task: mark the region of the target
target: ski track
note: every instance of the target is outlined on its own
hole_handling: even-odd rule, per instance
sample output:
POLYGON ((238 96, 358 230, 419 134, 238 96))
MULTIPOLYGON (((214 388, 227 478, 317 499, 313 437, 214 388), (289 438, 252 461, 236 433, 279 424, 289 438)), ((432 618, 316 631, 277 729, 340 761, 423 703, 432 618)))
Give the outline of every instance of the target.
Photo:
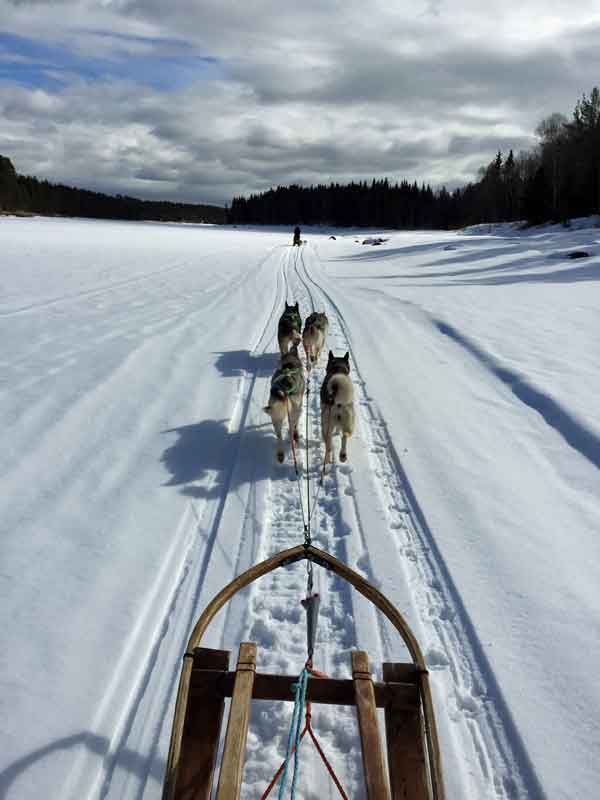
MULTIPOLYGON (((135 626, 113 672, 113 678, 104 692, 91 726, 93 731, 112 731, 100 763, 95 758, 91 769, 88 750, 80 746, 60 796, 100 798, 114 797, 143 798, 147 786, 161 782, 165 765, 164 754, 159 752, 166 728, 170 728, 169 718, 179 675, 180 658, 193 625, 203 606, 211 597, 203 597, 203 589, 235 472, 239 467, 240 436, 237 452, 222 475, 214 474, 200 499, 190 499, 175 530, 172 544, 135 626)), ((256 376, 248 371, 241 375, 233 401, 228 428, 230 433, 239 434, 245 427, 256 376)), ((218 293, 211 305, 252 277, 247 275, 218 293)), ((272 248, 252 272, 259 272, 272 256, 272 248)), ((185 332, 178 341, 183 342, 192 338, 185 332)))
MULTIPOLYGON (((0 308, 0 319, 36 312, 51 307, 57 307, 84 299, 98 297, 122 288, 134 286, 141 286, 180 269, 189 268, 189 260, 185 259, 156 270, 142 273, 136 276, 99 285, 92 288, 64 295, 49 298, 42 301, 14 308, 0 308)), ((194 260, 196 269, 205 262, 209 262, 215 257, 211 254, 201 257, 195 256, 194 260)), ((238 251, 230 250, 230 254, 238 251)), ((228 254, 225 250, 224 255, 228 254)))
MULTIPOLYGON (((473 631, 413 495, 382 416, 368 392, 352 350, 352 339, 338 305, 310 273, 322 273, 317 251, 307 246, 270 250, 253 273, 276 260, 276 277, 271 304, 238 382, 227 429, 238 436, 236 452, 222 476, 212 476, 219 489, 218 497, 191 498, 175 529, 171 546, 92 723, 94 731, 113 730, 109 743, 90 787, 88 753, 81 748, 60 796, 144 798, 146 788, 161 780, 173 699, 179 674, 180 657, 196 617, 212 596, 205 587, 212 559, 223 556, 216 551, 220 535, 235 544, 227 561, 231 579, 257 561, 302 542, 307 503, 305 482, 305 419, 302 415, 298 454, 302 494, 288 452, 284 466, 275 464, 273 430, 268 424, 264 451, 257 453, 246 432, 266 423, 262 408, 269 395, 269 376, 261 372, 264 356, 277 351, 276 326, 285 301, 300 301, 302 317, 315 310, 325 310, 331 324, 325 350, 351 354, 358 427, 349 446, 349 464, 329 466, 321 489, 318 480, 322 454, 320 430, 319 390, 325 368, 319 364, 308 374, 311 498, 315 505, 311 525, 314 542, 380 586, 378 576, 393 573, 402 598, 412 598, 436 695, 462 736, 467 732, 480 773, 475 785, 489 787, 488 797, 503 800, 539 796, 528 791, 534 783, 513 736, 507 736, 504 715, 494 704, 493 674, 480 662, 473 631), (385 528, 377 533, 377 548, 368 549, 376 520, 385 528), (261 457, 270 461, 264 478, 256 481, 261 457), (135 754, 142 763, 134 769, 128 767, 135 754), (369 509, 376 497, 376 519, 369 509)), ((306 561, 267 575, 230 603, 220 625, 221 646, 246 638, 258 642, 258 664, 261 671, 298 674, 306 659, 305 618, 300 602, 306 587, 306 561)), ((381 615, 360 604, 349 586, 333 574, 314 566, 315 589, 322 596, 314 666, 331 673, 349 675, 350 650, 367 649, 374 669, 398 647, 381 615)), ((256 703, 248 739, 243 798, 257 797, 271 778, 271 764, 283 756, 292 704, 256 703)), ((354 800, 364 797, 354 715, 351 709, 314 709, 314 725, 334 766, 354 800)), ((337 796, 309 745, 304 745, 300 795, 307 800, 337 796)))

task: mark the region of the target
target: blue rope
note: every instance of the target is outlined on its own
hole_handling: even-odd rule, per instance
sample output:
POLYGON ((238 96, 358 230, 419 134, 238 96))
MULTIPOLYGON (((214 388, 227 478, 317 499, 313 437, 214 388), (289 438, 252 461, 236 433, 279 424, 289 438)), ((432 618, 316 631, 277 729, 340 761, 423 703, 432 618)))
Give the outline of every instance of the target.
POLYGON ((302 714, 305 705, 309 672, 305 667, 299 677, 298 682, 293 685, 294 693, 294 708, 288 736, 287 748, 284 763, 284 768, 279 789, 278 800, 284 800, 287 781, 288 769, 293 745, 295 745, 294 760, 294 766, 292 780, 290 800, 294 800, 298 773, 300 738, 301 734, 302 714))
POLYGON ((294 759, 294 769, 292 779, 292 783, 290 795, 290 800, 294 800, 298 775, 299 761, 299 754, 301 730, 302 716, 301 712, 305 706, 308 680, 309 676, 308 670, 304 668, 300 678, 301 684, 300 710, 297 716, 296 735, 294 759))

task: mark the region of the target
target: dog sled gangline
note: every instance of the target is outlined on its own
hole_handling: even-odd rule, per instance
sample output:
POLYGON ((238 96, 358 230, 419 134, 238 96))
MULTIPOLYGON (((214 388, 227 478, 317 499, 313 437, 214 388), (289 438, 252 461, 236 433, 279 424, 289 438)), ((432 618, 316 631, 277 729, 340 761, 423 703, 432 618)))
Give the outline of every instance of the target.
POLYGON ((294 715, 304 699, 309 704, 302 736, 298 722, 294 748, 289 747, 284 764, 262 796, 266 798, 282 770, 284 781, 290 756, 308 731, 343 798, 347 798, 310 727, 310 703, 356 706, 367 799, 372 800, 441 800, 445 798, 438 738, 428 674, 423 656, 416 639, 402 615, 383 593, 346 565, 328 553, 314 547, 309 541, 281 552, 253 566, 225 586, 206 607, 193 628, 183 659, 163 790, 163 800, 211 800, 214 774, 218 771, 216 800, 237 800, 240 796, 251 703, 260 700, 295 701, 294 715), (352 679, 328 678, 312 671, 311 625, 313 641, 316 621, 309 612, 310 596, 303 604, 307 610, 309 658, 301 676, 256 673, 256 644, 249 642, 240 643, 236 670, 229 671, 229 652, 201 647, 202 638, 218 611, 245 587, 275 569, 287 566, 306 559, 311 589, 313 564, 328 569, 349 583, 386 617, 401 637, 412 659, 411 663, 383 663, 383 682, 373 682, 367 652, 355 651, 351 654, 352 679), (217 759, 226 698, 231 698, 222 756, 217 759), (377 708, 385 709, 386 762, 377 717, 377 708))

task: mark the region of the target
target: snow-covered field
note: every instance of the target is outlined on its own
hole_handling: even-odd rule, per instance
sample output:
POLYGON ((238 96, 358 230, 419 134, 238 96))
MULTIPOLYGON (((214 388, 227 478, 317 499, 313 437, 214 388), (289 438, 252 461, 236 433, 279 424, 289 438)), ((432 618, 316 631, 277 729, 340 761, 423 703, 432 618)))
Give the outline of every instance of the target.
MULTIPOLYGON (((306 246, 291 249, 289 231, 65 220, 0 218, 0 423, 3 431, 0 452, 0 798, 159 799, 181 658, 192 625, 204 605, 227 581, 259 559, 303 540, 300 496, 291 463, 275 464, 273 428, 262 409, 277 360, 276 324, 286 299, 300 302, 302 314, 324 309, 330 318, 329 348, 350 353, 358 422, 347 465, 335 464, 325 479, 312 522, 315 541, 377 584, 409 618, 430 667, 449 800, 576 800, 598 796, 600 765, 600 230, 589 227, 454 233, 386 233, 383 246, 361 245, 363 234, 305 231, 306 246), (571 261, 564 255, 586 249, 592 257, 571 261)), ((303 563, 262 578, 217 617, 206 644, 236 649, 242 638, 257 641, 260 670, 295 673, 305 662, 303 563)), ((322 603, 315 667, 347 677, 350 649, 368 649, 373 665, 407 656, 388 626, 341 581, 315 568, 322 603)), ((258 798, 282 756, 291 706, 259 706, 251 721, 244 798, 258 798)), ((316 710, 315 724, 351 798, 363 797, 355 724, 350 710, 316 710)), ((302 751, 301 797, 314 800, 337 796, 307 745, 302 751)), ((318 390, 325 360, 312 375, 309 413, 311 470, 319 468, 318 390)))

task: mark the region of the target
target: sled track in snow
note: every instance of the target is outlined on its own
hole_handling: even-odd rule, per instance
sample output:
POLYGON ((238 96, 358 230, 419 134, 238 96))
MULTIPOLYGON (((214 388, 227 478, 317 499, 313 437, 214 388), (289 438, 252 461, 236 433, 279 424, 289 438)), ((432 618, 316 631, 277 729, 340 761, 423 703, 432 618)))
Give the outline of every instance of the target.
MULTIPOLYGON (((360 425, 359 431, 369 449, 370 472, 363 470, 357 474, 356 483, 364 483, 368 475, 375 475, 377 480, 372 481, 386 511, 388 540, 394 541, 420 623, 426 659, 432 671, 449 671, 451 689, 443 699, 453 720, 458 720, 467 732, 483 781, 491 790, 488 796, 504 800, 542 800, 545 796, 505 703, 494 675, 440 552, 393 444, 384 419, 370 396, 352 349, 351 338, 340 309, 328 291, 314 280, 303 258, 300 263, 306 279, 324 299, 329 317, 336 319, 342 335, 337 337, 340 349, 348 349, 351 355, 360 425)), ((377 585, 377 569, 366 569, 368 578, 377 585)), ((352 441, 349 452, 350 464, 354 457, 352 441)), ((366 550, 365 531, 359 529, 366 550)))
MULTIPOLYGON (((299 601, 305 594, 306 564, 299 564, 287 569, 277 570, 249 588, 246 600, 239 600, 244 612, 236 619, 240 632, 236 639, 247 638, 257 642, 259 667, 264 670, 287 673, 301 670, 306 657, 304 614, 299 601)), ((303 517, 297 480, 288 451, 285 464, 281 466, 274 462, 274 443, 272 429, 269 422, 269 476, 264 483, 264 523, 253 560, 258 561, 303 541, 303 517)), ((350 589, 335 576, 315 569, 315 589, 321 593, 320 632, 315 662, 319 668, 338 673, 349 668, 348 651, 357 645, 350 589)), ((283 755, 289 722, 289 709, 281 704, 261 704, 252 717, 242 797, 254 798, 261 793, 272 776, 272 763, 283 755), (265 751, 273 755, 273 759, 265 759, 265 751)), ((338 710, 335 715, 326 709, 315 711, 315 723, 323 734, 334 767, 345 775, 351 787, 360 781, 356 762, 349 753, 348 738, 356 725, 350 711, 338 710)), ((329 510, 323 516, 318 533, 318 542, 343 559, 347 557, 337 511, 337 489, 332 482, 324 492, 329 510)), ((277 351, 276 332, 277 319, 283 308, 283 299, 293 303, 298 300, 304 306, 306 288, 297 274, 298 250, 288 250, 283 260, 282 279, 284 295, 273 320, 270 345, 277 351)), ((303 798, 335 797, 335 787, 330 786, 309 748, 302 751, 310 766, 305 770, 306 783, 302 786, 303 798)), ((317 472, 319 454, 318 392, 311 385, 310 448, 311 472, 317 472)), ((305 418, 303 414, 300 427, 301 440, 298 450, 304 509, 307 514, 305 487, 305 418)), ((269 382, 265 381, 259 409, 268 399, 269 382)), ((227 624, 235 623, 237 614, 234 607, 227 624)), ((238 572, 251 562, 245 556, 238 572)), ((350 794, 356 798, 363 796, 359 790, 350 794)), ((268 334, 263 339, 267 348, 268 334)))

